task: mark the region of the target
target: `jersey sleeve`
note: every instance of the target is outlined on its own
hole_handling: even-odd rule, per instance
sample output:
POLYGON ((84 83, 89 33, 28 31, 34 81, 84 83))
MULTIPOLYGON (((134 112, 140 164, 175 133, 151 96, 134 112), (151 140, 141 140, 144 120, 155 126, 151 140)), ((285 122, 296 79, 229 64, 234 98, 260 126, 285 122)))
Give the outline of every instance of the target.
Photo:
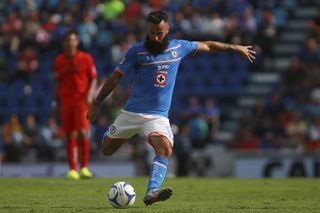
POLYGON ((95 67, 94 61, 92 56, 88 54, 88 76, 91 78, 95 78, 97 77, 97 73, 96 66, 95 67))
POLYGON ((185 57, 186 56, 190 53, 191 53, 195 54, 197 50, 198 46, 198 42, 196 41, 179 40, 179 42, 181 46, 181 54, 180 52, 181 57, 185 57))
POLYGON ((115 71, 119 72, 121 75, 126 76, 131 69, 135 66, 137 61, 137 56, 136 51, 134 47, 134 46, 130 48, 129 49, 126 54, 124 58, 119 62, 115 69, 115 71))

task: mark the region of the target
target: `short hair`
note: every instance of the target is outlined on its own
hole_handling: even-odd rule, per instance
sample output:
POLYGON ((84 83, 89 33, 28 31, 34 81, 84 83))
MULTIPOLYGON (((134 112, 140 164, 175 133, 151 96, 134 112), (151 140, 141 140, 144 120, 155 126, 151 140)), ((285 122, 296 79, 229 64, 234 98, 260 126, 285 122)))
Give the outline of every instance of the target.
POLYGON ((78 38, 78 36, 77 32, 73 29, 68 29, 70 30, 67 30, 64 34, 62 38, 63 41, 69 37, 69 36, 73 34, 77 36, 78 38))
POLYGON ((155 11, 150 13, 149 13, 147 17, 147 22, 153 23, 154 24, 158 24, 162 22, 162 21, 167 22, 168 22, 168 15, 163 11, 155 11))

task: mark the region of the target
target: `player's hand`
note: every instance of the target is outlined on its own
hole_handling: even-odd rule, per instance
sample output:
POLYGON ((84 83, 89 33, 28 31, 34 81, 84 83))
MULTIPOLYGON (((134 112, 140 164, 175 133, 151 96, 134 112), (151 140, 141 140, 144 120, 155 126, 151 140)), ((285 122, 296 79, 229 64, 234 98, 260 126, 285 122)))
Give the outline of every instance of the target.
POLYGON ((91 122, 97 117, 99 110, 99 106, 93 103, 90 105, 86 118, 87 116, 87 119, 91 122))
POLYGON ((252 46, 247 46, 237 45, 237 47, 236 51, 241 57, 246 59, 250 61, 252 64, 255 57, 256 52, 252 50, 252 46))

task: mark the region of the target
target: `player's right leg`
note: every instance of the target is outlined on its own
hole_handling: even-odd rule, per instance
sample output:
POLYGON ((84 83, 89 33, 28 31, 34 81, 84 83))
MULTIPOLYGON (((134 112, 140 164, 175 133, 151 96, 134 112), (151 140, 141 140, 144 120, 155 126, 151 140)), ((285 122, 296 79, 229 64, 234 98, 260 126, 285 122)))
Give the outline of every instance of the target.
POLYGON ((110 156, 116 152, 127 139, 111 138, 107 136, 105 138, 104 136, 102 147, 102 153, 107 156, 110 156))
POLYGON ((169 139, 165 136, 161 135, 150 135, 149 138, 149 142, 154 149, 156 155, 151 166, 149 181, 147 191, 143 199, 144 205, 151 205, 156 202, 161 201, 168 200, 173 193, 173 191, 170 187, 164 188, 160 188, 165 178, 167 171, 168 164, 168 160, 172 153, 172 144, 169 139))

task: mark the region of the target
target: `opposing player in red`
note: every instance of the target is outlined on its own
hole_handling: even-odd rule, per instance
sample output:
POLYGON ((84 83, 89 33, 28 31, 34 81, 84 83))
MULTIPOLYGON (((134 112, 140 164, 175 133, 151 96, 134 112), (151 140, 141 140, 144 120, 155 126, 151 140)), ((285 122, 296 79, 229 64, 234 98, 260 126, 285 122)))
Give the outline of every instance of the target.
POLYGON ((64 52, 57 56, 54 63, 54 75, 56 83, 55 87, 53 104, 53 114, 57 113, 58 102, 60 105, 60 109, 62 125, 62 128, 65 133, 67 144, 67 156, 70 169, 66 176, 71 179, 91 178, 92 174, 88 168, 88 164, 90 156, 90 147, 88 137, 89 122, 86 118, 86 114, 89 106, 93 98, 93 93, 96 87, 97 79, 97 72, 95 67, 93 58, 88 53, 78 50, 79 40, 76 32, 72 30, 65 32, 62 43, 63 41, 64 52), (79 158, 81 168, 79 176, 78 169, 78 160, 79 158))

